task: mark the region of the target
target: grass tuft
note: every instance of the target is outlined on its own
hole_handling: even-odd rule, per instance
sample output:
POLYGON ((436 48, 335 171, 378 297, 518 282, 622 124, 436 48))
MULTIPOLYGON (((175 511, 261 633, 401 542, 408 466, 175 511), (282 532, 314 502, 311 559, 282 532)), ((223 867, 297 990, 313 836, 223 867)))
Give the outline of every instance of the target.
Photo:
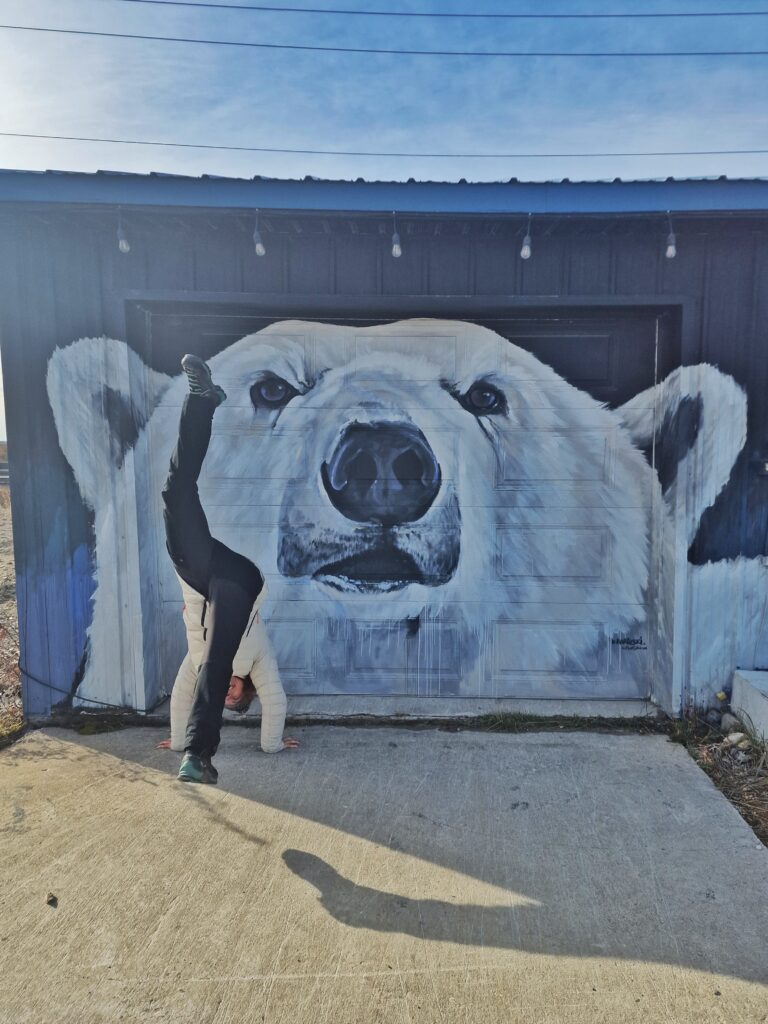
POLYGON ((753 829, 760 840, 768 847, 768 742, 762 739, 746 726, 741 729, 750 740, 749 750, 741 751, 726 744, 724 734, 710 727, 696 712, 692 712, 671 724, 670 737, 685 746, 690 754, 753 829))
POLYGON ((472 717, 469 721, 470 727, 484 731, 513 733, 517 732, 566 730, 571 731, 636 732, 668 732, 668 724, 666 718, 648 717, 603 717, 538 715, 503 711, 472 717))

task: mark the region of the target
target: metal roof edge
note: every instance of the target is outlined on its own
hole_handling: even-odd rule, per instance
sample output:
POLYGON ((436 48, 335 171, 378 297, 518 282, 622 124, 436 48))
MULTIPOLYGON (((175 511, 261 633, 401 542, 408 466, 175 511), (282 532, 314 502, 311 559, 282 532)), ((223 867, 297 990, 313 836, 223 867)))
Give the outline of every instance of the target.
POLYGON ((768 179, 679 179, 628 181, 481 182, 382 182, 255 178, 185 177, 160 174, 0 171, 0 203, 55 203, 124 206, 293 210, 311 212, 378 212, 460 214, 604 214, 677 212, 768 211, 768 179))

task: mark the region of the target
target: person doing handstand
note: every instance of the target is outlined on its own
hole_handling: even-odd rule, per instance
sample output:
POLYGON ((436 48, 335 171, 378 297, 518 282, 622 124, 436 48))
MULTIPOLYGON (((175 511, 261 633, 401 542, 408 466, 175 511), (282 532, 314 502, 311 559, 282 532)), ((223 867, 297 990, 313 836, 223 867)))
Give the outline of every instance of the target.
MULTIPOLYGON (((233 676, 233 665, 244 634, 254 627, 265 584, 261 572, 251 561, 212 537, 198 494, 197 481, 209 446, 214 411, 227 398, 223 389, 213 383, 209 367, 198 356, 186 354, 180 362, 190 385, 182 407, 177 444, 171 458, 168 476, 162 492, 167 548, 186 598, 185 623, 189 631, 192 608, 201 604, 194 597, 202 598, 199 627, 203 641, 191 710, 189 714, 184 741, 184 755, 178 776, 180 781, 216 784, 219 776, 211 761, 218 748, 224 706, 233 676)), ((296 741, 286 738, 279 749, 299 746, 296 741)))
MULTIPOLYGON (((233 660, 232 673, 224 707, 243 715, 257 696, 261 706, 261 750, 271 754, 297 745, 296 741, 283 736, 287 702, 276 661, 266 629, 257 610, 252 615, 233 660)), ((172 690, 170 703, 171 737, 158 743, 158 748, 185 751, 186 731, 194 701, 197 678, 205 651, 207 610, 205 598, 179 579, 184 599, 183 621, 186 629, 188 650, 178 671, 172 690)), ((253 606, 258 610, 266 596, 266 583, 253 606)))

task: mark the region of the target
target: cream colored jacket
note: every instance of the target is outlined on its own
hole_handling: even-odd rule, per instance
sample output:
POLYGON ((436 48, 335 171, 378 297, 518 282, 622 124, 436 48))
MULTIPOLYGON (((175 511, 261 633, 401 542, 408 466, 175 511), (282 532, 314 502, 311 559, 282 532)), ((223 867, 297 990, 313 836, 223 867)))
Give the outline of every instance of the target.
MULTIPOLYGON (((243 678, 250 676, 257 693, 261 707, 261 748, 268 753, 275 753, 283 749, 283 734, 287 704, 286 696, 280 681, 278 667, 265 627, 258 613, 267 592, 266 582, 253 606, 247 627, 233 661, 233 674, 243 678)), ((205 652, 207 600, 179 578, 184 600, 183 618, 187 633, 188 651, 178 672, 171 696, 171 745, 173 750, 183 750, 187 723, 193 703, 198 672, 205 652)))

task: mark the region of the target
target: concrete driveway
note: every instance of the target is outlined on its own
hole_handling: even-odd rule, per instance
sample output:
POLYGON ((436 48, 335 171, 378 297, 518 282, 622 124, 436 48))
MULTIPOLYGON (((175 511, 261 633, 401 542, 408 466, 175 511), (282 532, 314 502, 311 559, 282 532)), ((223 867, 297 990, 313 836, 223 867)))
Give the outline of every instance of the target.
POLYGON ((0 1016, 2 1024, 84 1024, 115 1021, 184 1024, 431 1022, 501 1022, 505 1024, 768 1021, 768 851, 682 749, 664 737, 561 732, 514 735, 319 726, 296 731, 302 750, 270 756, 257 752, 257 731, 228 727, 216 762, 222 777, 218 789, 175 783, 179 755, 154 749, 161 731, 141 728, 88 737, 57 729, 34 732, 0 754, 0 1016))

